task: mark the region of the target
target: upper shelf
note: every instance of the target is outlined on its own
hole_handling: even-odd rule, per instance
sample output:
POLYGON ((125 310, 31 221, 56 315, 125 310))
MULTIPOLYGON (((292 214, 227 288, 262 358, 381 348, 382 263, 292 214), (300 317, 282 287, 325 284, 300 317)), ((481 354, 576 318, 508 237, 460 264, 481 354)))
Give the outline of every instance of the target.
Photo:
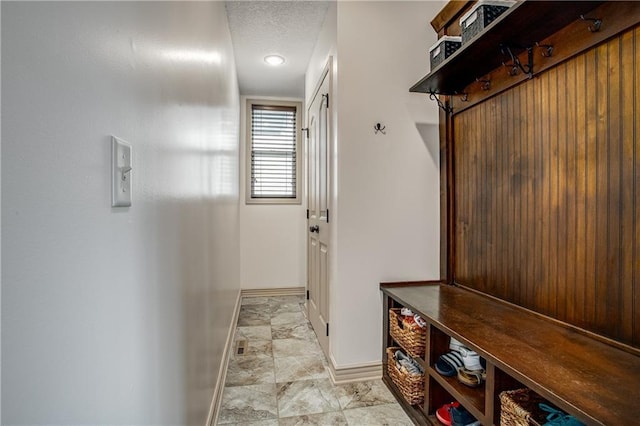
POLYGON ((460 93, 466 86, 510 59, 501 52, 501 44, 524 47, 534 45, 576 20, 585 15, 606 1, 534 1, 530 0, 516 3, 477 35, 423 78, 410 89, 411 92, 446 94, 460 93))

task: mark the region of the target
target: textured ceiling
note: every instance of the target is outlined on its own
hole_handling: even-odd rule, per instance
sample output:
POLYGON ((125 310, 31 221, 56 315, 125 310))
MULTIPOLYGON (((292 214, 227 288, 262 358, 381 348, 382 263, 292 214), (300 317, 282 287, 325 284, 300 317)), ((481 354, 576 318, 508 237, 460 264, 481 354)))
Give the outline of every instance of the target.
POLYGON ((242 95, 253 95, 303 98, 304 94, 304 75, 329 5, 329 1, 227 1, 226 6, 234 50, 240 90, 242 95), (285 64, 278 67, 269 66, 264 61, 264 57, 269 54, 278 54, 286 58, 285 64))

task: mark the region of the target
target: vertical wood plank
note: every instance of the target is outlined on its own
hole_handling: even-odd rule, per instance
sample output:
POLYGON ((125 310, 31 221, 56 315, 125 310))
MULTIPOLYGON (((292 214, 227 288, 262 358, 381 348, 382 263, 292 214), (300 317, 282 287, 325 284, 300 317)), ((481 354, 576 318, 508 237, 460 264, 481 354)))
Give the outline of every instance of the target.
POLYGON ((620 299, 620 328, 619 333, 623 340, 633 341, 633 295, 634 267, 633 263, 634 213, 634 176, 633 172, 635 151, 634 146, 634 128, 637 118, 634 114, 635 106, 634 91, 635 65, 638 60, 634 48, 635 32, 628 32, 621 37, 620 69, 621 87, 620 99, 622 110, 620 114, 621 120, 621 180, 620 184, 621 196, 620 253, 621 258, 620 283, 621 290, 620 299))
POLYGON ((542 164, 541 174, 542 192, 542 227, 541 231, 542 241, 541 265, 542 273, 537 282, 537 291, 536 304, 540 306, 541 312, 547 315, 550 314, 549 305, 548 289, 550 265, 549 256, 552 250, 550 221, 551 213, 551 179, 550 168, 552 163, 550 125, 550 85, 551 75, 549 71, 540 79, 541 87, 541 112, 540 116, 541 126, 541 140, 542 146, 541 150, 542 164))
POLYGON ((621 210, 622 172, 621 164, 622 158, 621 128, 622 124, 621 117, 622 110, 621 103, 621 78, 620 74, 621 66, 621 47, 620 38, 616 37, 608 43, 608 66, 607 70, 608 80, 608 97, 607 102, 608 106, 607 141, 607 196, 608 200, 607 213, 607 260, 606 303, 604 307, 606 324, 603 331, 608 335, 619 335, 621 326, 620 318, 621 302, 620 298, 621 280, 621 210))
POLYGON ((640 83, 640 43, 640 28, 636 28, 634 36, 634 43, 635 57, 634 72, 635 76, 634 83, 633 107, 634 121, 634 162, 633 175, 634 197, 634 221, 633 225, 634 233, 633 266, 632 264, 633 278, 633 317, 634 321, 633 326, 634 334, 632 342, 637 346, 640 346, 640 246, 640 224, 639 222, 640 214, 640 118, 640 83))
POLYGON ((596 170, 597 160, 596 155, 597 151, 596 147, 597 141, 596 129, 597 115, 596 107, 597 103, 596 84, 597 59, 595 49, 586 53, 586 67, 585 78, 586 82, 585 99, 587 108, 585 112, 586 118, 586 138, 585 142, 587 150, 585 165, 586 169, 586 191, 587 207, 584 212, 586 221, 585 238, 586 261, 584 265, 584 280, 585 302, 584 323, 587 328, 593 327, 595 323, 596 277, 596 195, 596 170))
MULTIPOLYGON (((516 131, 515 126, 519 112, 515 98, 517 92, 514 90, 508 92, 508 97, 507 112, 502 116, 510 118, 505 120, 507 124, 507 138, 510 142, 511 150, 512 150, 509 167, 509 171, 507 184, 509 189, 508 193, 509 207, 506 222, 509 223, 511 237, 508 246, 510 251, 509 256, 509 281, 514 286, 519 286, 517 254, 518 254, 517 248, 520 230, 517 222, 515 218, 516 214, 516 206, 521 186, 521 176, 520 163, 519 142, 516 136, 516 131)), ((511 292, 509 296, 512 300, 513 296, 511 292)))
POLYGON ((503 160, 501 166, 502 179, 501 182, 504 196, 502 209, 500 216, 502 234, 503 256, 502 254, 503 270, 503 279, 509 281, 511 276, 511 255, 510 244, 513 238, 511 226, 509 222, 509 214, 511 201, 509 195, 509 186, 508 182, 510 174, 510 166, 512 155, 513 145, 513 141, 509 136, 509 117, 510 113, 509 106, 509 98, 510 92, 506 92, 498 97, 498 115, 501 119, 498 124, 496 131, 504 136, 501 144, 504 150, 503 160))
POLYGON ((555 67, 549 71, 549 86, 548 90, 550 95, 548 116, 549 118, 549 165, 548 169, 549 185, 549 225, 548 244, 549 250, 547 254, 549 266, 546 284, 547 290, 546 294, 547 298, 548 314, 555 317, 557 314, 557 306, 558 292, 557 285, 558 263, 558 235, 560 231, 558 224, 558 212, 560 207, 558 202, 559 182, 558 174, 559 168, 559 150, 558 105, 559 99, 558 92, 559 88, 558 83, 558 76, 560 67, 555 67))
POLYGON ((566 135, 564 156, 565 156, 564 171, 564 182, 560 182, 564 193, 563 226, 565 231, 560 249, 564 254, 563 265, 564 274, 559 274, 559 285, 558 300, 561 314, 557 317, 568 322, 576 317, 576 240, 577 228, 576 205, 576 194, 579 190, 577 182, 577 149, 576 132, 577 128, 576 105, 577 86, 576 61, 570 61, 565 68, 566 102, 563 108, 566 112, 563 128, 566 135))
POLYGON ((575 294, 573 306, 575 311, 573 318, 574 324, 585 327, 585 285, 588 285, 586 280, 587 260, 587 219, 588 211, 587 185, 588 180, 587 153, 587 110, 586 106, 587 82, 587 76, 586 55, 580 55, 575 59, 576 67, 576 170, 576 253, 575 262, 576 266, 575 279, 575 294))
POLYGON ((533 240, 535 245, 533 258, 534 268, 534 280, 531 287, 531 294, 528 300, 530 306, 540 306, 538 294, 538 289, 542 282, 544 273, 543 248, 544 243, 543 236, 544 216, 543 199, 544 177, 544 159, 545 153, 543 139, 543 123, 544 119, 543 112, 543 93, 544 87, 543 82, 544 78, 539 78, 536 82, 535 98, 534 103, 536 107, 534 111, 535 118, 532 124, 534 128, 534 144, 533 149, 536 154, 534 158, 535 192, 535 211, 534 232, 537 237, 533 240))
POLYGON ((557 255, 555 279, 556 284, 555 307, 555 317, 563 321, 567 320, 567 279, 568 275, 567 264, 568 251, 567 247, 568 229, 570 225, 567 221, 567 217, 570 207, 568 203, 569 193, 573 193, 572 172, 568 157, 570 134, 567 122, 570 116, 569 99, 573 94, 567 80, 568 67, 566 63, 557 67, 557 86, 558 94, 556 107, 557 127, 556 135, 557 155, 555 187, 556 205, 556 251, 557 255))
POLYGON ((600 334, 606 331, 607 323, 607 306, 608 240, 607 232, 608 228, 608 176, 609 152, 607 148, 609 115, 608 107, 609 85, 609 67, 608 60, 609 46, 606 44, 596 48, 597 59, 596 76, 596 91, 595 98, 597 103, 596 108, 597 113, 596 132, 597 137, 596 166, 596 256, 595 262, 596 268, 596 297, 592 302, 595 312, 594 325, 600 334))
POLYGON ((517 292, 516 289, 520 287, 522 282, 521 271, 523 265, 520 263, 520 251, 522 235, 523 230, 521 226, 520 217, 522 192, 525 184, 523 170, 523 161, 524 159, 522 151, 521 130, 519 123, 521 111, 520 107, 521 91, 521 85, 512 90, 513 95, 511 99, 512 117, 510 120, 510 131, 513 137, 514 153, 514 167, 512 171, 514 178, 514 188, 510 188, 510 195, 512 193, 513 203, 510 221, 513 231, 513 247, 511 280, 513 284, 510 289, 509 296, 511 300, 515 300, 517 292))
POLYGON ((520 291, 521 305, 530 305, 530 299, 528 298, 535 281, 536 239, 537 241, 536 226, 536 222, 538 207, 536 203, 537 181, 535 162, 535 126, 529 122, 528 117, 535 117, 535 105, 534 101, 535 87, 533 80, 526 83, 527 109, 527 139, 527 155, 528 159, 527 166, 528 181, 527 200, 527 227, 526 234, 528 243, 527 258, 527 278, 525 287, 520 291))

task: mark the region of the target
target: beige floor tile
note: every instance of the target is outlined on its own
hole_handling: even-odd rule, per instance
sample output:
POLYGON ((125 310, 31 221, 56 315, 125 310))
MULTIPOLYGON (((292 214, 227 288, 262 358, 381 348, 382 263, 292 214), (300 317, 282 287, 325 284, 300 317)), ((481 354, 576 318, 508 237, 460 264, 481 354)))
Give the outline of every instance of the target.
POLYGON ((277 419, 278 415, 275 384, 262 384, 258 385, 231 387, 226 387, 223 392, 221 408, 218 418, 218 424, 228 424, 263 421, 277 419))
POLYGON ((320 413, 339 411, 340 407, 334 388, 329 379, 311 380, 280 383, 276 385, 278 410, 280 417, 288 417, 320 413))
POLYGON ((317 355, 309 357, 283 357, 274 359, 275 365, 275 375, 277 383, 314 379, 328 379, 329 377, 323 357, 317 355))
POLYGON ((358 408, 343 410, 344 415, 350 425, 386 426, 410 426, 414 424, 404 412, 398 403, 393 404, 379 405, 368 407, 358 408))

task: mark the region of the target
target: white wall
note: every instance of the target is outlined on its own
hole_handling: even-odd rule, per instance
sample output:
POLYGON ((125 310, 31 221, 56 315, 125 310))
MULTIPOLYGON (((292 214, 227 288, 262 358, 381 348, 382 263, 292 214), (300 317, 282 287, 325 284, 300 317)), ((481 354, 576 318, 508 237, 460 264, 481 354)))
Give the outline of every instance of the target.
MULTIPOLYGON (((247 173, 246 110, 246 99, 258 99, 303 102, 303 110, 301 127, 305 127, 304 103, 302 99, 294 98, 273 98, 261 96, 241 96, 241 131, 240 139, 241 149, 240 184, 241 264, 240 281, 243 289, 264 289, 271 288, 304 287, 306 283, 306 179, 302 180, 300 187, 302 204, 279 205, 273 204, 246 204, 247 173)), ((305 176, 304 166, 301 176, 305 176)), ((304 149, 304 142, 299 146, 304 149)))
POLYGON ((338 76, 337 228, 335 279, 331 289, 331 351, 338 368, 381 360, 382 318, 382 298, 378 288, 381 281, 435 279, 439 278, 439 204, 438 109, 425 95, 408 93, 408 89, 429 71, 427 50, 437 38, 429 23, 443 6, 443 2, 388 2, 337 2, 337 50, 339 55, 338 76), (378 121, 386 126, 386 135, 374 134, 373 127, 378 121))
POLYGON ((203 424, 206 419, 239 286, 238 137, 239 102, 234 60, 223 2, 2 2, 2 424, 203 424), (113 133, 133 144, 133 205, 129 208, 110 208, 110 137, 113 133))

